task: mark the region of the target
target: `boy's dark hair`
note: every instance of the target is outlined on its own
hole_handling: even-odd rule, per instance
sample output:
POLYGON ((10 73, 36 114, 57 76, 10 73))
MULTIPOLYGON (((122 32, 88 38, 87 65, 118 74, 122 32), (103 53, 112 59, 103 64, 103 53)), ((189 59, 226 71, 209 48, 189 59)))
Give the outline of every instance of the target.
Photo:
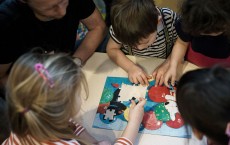
POLYGON ((157 9, 153 0, 114 0, 112 4, 111 11, 111 22, 116 38, 124 44, 128 45, 133 46, 137 45, 140 40, 140 39, 148 37, 149 35, 157 30, 158 16, 159 13, 157 9))
POLYGON ((182 76, 177 87, 176 98, 179 111, 183 117, 184 121, 200 132, 204 134, 209 138, 215 143, 219 145, 227 145, 229 140, 228 136, 225 133, 226 127, 228 122, 230 122, 230 115, 229 111, 230 109, 230 72, 226 69, 219 67, 214 67, 212 68, 200 69, 193 71, 191 71, 182 76))
POLYGON ((182 28, 184 31, 193 35, 198 35, 202 33, 210 34, 211 33, 224 32, 229 31, 229 26, 230 22, 229 17, 230 19, 230 4, 229 0, 185 0, 182 5, 181 12, 182 24, 182 28))

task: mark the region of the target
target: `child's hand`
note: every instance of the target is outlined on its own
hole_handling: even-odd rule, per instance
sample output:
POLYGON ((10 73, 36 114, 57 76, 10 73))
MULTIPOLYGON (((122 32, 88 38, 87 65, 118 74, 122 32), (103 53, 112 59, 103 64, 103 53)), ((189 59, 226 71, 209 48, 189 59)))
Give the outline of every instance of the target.
POLYGON ((135 65, 131 67, 128 69, 128 74, 129 80, 133 83, 137 84, 139 83, 144 86, 146 85, 148 86, 149 84, 148 79, 152 78, 146 74, 141 68, 135 65))
POLYGON ((146 102, 147 101, 143 98, 141 98, 140 97, 139 102, 137 105, 134 100, 131 100, 131 104, 129 112, 129 123, 133 123, 131 124, 138 125, 138 127, 141 123, 143 118, 144 112, 144 106, 146 102))
POLYGON ((164 62, 155 69, 152 74, 153 79, 155 79, 155 86, 162 85, 164 81, 164 76, 168 69, 170 64, 168 60, 167 60, 164 62))
POLYGON ((170 67, 166 73, 165 75, 164 82, 165 86, 169 87, 169 81, 170 81, 172 86, 176 85, 175 84, 176 79, 177 71, 176 67, 171 67, 170 65, 170 67))

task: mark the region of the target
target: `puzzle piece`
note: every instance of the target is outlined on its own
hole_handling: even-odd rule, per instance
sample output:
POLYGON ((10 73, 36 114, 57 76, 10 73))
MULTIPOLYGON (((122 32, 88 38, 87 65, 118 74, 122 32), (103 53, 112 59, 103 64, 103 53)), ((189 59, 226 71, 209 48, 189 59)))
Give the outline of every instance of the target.
POLYGON ((109 119, 110 120, 114 120, 114 116, 116 115, 115 110, 115 109, 110 110, 109 108, 107 111, 106 109, 106 112, 104 114, 104 118, 105 120, 109 119))
POLYGON ((176 102, 171 100, 167 100, 167 102, 165 102, 165 107, 168 112, 169 112, 171 120, 174 121, 175 121, 175 115, 178 111, 179 113, 178 108, 176 102))
POLYGON ((145 97, 147 90, 147 86, 137 85, 139 86, 133 85, 129 85, 122 83, 119 94, 120 98, 119 96, 119 101, 127 101, 127 98, 130 98, 135 97, 138 101, 140 97, 146 98, 145 97))
POLYGON ((158 121, 159 120, 165 122, 171 120, 170 115, 170 114, 166 109, 164 103, 160 103, 156 105, 154 109, 155 114, 158 121))

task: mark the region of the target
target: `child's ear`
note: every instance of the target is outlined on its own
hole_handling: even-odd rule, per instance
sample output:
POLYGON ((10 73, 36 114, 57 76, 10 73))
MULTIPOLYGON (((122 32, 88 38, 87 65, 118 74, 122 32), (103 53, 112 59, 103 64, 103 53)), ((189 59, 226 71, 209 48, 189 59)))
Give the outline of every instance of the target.
POLYGON ((194 128, 192 128, 192 130, 195 136, 200 140, 202 140, 203 136, 203 133, 202 133, 196 129, 194 128))
POLYGON ((158 16, 158 24, 161 22, 162 18, 162 16, 158 16))

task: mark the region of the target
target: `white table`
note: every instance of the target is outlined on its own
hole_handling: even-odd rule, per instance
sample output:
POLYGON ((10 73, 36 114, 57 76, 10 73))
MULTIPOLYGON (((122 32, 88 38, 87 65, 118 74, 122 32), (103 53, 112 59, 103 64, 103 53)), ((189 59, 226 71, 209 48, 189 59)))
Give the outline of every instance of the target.
MULTIPOLYGON (((92 128, 92 126, 96 113, 104 86, 107 76, 127 77, 127 73, 122 69, 112 62, 109 58, 106 53, 95 53, 87 62, 83 68, 88 84, 89 90, 89 95, 87 100, 83 103, 81 111, 82 115, 82 122, 83 126, 87 129, 90 134, 94 136, 98 140, 108 140, 112 142, 118 137, 122 134, 122 131, 109 130, 103 129, 92 128)), ((165 136, 146 134, 139 134, 136 144, 141 145, 190 145, 201 144, 195 138, 189 139, 165 136)), ((136 63, 141 65, 150 75, 154 69, 165 60, 157 58, 141 58, 132 56, 128 56, 132 61, 136 63)), ((190 63, 186 62, 184 63, 183 72, 184 72, 198 68, 198 67, 190 63)))

